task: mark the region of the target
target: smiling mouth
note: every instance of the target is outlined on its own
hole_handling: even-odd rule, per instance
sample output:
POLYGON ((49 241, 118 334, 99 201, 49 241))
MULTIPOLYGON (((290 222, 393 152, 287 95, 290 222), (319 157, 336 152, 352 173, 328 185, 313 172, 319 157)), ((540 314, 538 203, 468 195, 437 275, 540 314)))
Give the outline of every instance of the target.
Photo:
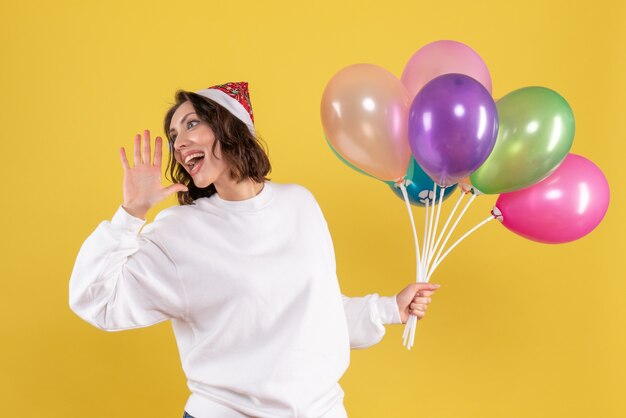
POLYGON ((200 169, 203 164, 204 160, 204 158, 200 158, 190 164, 188 164, 188 171, 191 176, 195 175, 200 169))
POLYGON ((196 166, 200 165, 204 158, 204 153, 200 152, 188 156, 184 162, 184 166, 186 167, 189 172, 193 171, 196 166))

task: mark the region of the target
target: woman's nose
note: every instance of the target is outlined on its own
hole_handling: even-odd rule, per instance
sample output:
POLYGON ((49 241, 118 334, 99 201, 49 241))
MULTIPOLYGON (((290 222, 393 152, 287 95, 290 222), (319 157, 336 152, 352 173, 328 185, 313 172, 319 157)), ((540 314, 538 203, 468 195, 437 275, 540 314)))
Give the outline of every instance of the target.
POLYGON ((183 134, 177 135, 174 141, 174 150, 179 151, 184 147, 188 146, 189 141, 188 140, 183 134))

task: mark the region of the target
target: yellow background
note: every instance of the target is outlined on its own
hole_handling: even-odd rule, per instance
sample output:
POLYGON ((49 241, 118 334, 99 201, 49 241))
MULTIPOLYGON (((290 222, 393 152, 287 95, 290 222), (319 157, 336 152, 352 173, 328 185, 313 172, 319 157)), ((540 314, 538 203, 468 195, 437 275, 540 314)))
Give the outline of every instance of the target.
MULTIPOLYGON (((269 146, 274 182, 303 184, 315 194, 328 220, 334 240, 341 288, 348 295, 394 294, 414 279, 414 242, 405 206, 386 186, 351 170, 334 157, 324 140, 319 111, 322 91, 332 76, 343 67, 360 62, 376 63, 399 77, 409 57, 424 44, 441 39, 454 39, 470 45, 490 67, 496 98, 523 86, 540 85, 559 91, 575 111, 576 133, 572 151, 593 160, 607 176, 612 192, 610 208, 601 226, 579 241, 554 247, 525 240, 493 221, 473 235, 448 257, 432 281, 442 284, 416 334, 416 346, 409 352, 401 345, 402 326, 391 326, 380 345, 352 353, 351 366, 341 382, 346 392, 345 405, 351 417, 568 417, 626 417, 626 305, 624 157, 626 93, 626 6, 618 0, 585 2, 529 0, 523 2, 450 0, 430 2, 365 1, 250 2, 191 0, 183 2, 71 1, 3 2, 0 15, 2 167, 2 261, 0 381, 0 416, 65 417, 181 417, 188 392, 169 322, 134 331, 107 334, 80 320, 68 307, 68 282, 78 248, 101 220, 109 219, 121 202, 122 170, 117 149, 132 149, 132 137, 145 128, 162 135, 162 120, 177 88, 196 90, 227 81, 248 81, 258 130, 269 146)), ((464 231, 486 216, 496 197, 484 195, 471 207, 458 231, 464 231)), ((175 202, 172 197, 151 211, 148 218, 175 202)), ((415 207, 416 222, 422 222, 422 212, 415 207)))

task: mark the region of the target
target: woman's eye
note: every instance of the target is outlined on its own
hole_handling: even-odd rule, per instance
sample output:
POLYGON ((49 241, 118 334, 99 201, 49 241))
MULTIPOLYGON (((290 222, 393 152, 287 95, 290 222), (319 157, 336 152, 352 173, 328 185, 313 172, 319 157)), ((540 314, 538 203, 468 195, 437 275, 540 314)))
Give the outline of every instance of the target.
MULTIPOLYGON (((186 123, 186 128, 189 129, 190 129, 190 124, 195 122, 196 124, 199 123, 197 120, 191 120, 186 123)), ((177 136, 176 134, 171 134, 170 136, 172 141, 175 141, 177 136)))

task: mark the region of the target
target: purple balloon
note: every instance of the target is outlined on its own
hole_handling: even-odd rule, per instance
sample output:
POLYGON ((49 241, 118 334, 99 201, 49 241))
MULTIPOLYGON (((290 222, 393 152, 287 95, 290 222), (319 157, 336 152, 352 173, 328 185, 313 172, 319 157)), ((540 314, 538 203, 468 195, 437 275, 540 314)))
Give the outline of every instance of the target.
POLYGON ((498 130, 498 119, 496 105, 488 90, 480 83, 467 75, 451 73, 442 75, 430 81, 416 95, 410 107, 408 133, 410 147, 417 162, 434 182, 442 186, 450 186, 472 173, 481 166, 494 148, 498 130))

